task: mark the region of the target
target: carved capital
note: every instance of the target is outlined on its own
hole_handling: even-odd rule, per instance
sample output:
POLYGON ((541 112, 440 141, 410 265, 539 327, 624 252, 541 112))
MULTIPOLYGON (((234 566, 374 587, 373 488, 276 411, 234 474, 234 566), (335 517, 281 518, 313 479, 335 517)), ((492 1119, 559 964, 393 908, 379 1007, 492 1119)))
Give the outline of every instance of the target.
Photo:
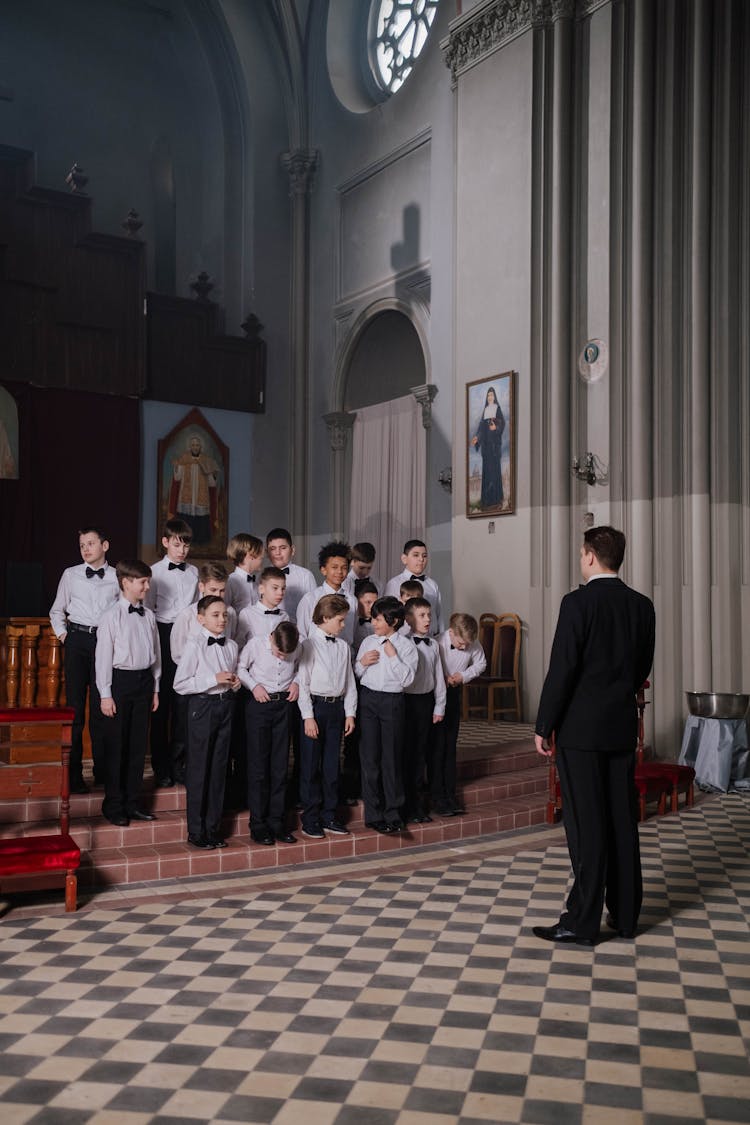
MULTIPOLYGON (((485 56, 490 54, 531 28, 553 24, 561 19, 576 17, 577 0, 486 0, 453 24, 448 39, 443 42, 445 63, 451 71, 454 85, 459 74, 485 56)), ((578 4, 588 7, 602 0, 578 0, 578 4)))
POLYGON ((425 430, 431 429, 431 405, 438 392, 437 386, 430 384, 424 384, 410 388, 410 392, 421 406, 422 410, 422 423, 425 430))
POLYGON ((282 164, 290 178, 290 196, 309 194, 313 190, 314 176, 317 169, 319 154, 317 150, 298 149, 282 154, 281 158, 282 164))
POLYGON ((356 417, 356 413, 350 413, 342 411, 335 411, 322 416, 327 426, 332 451, 336 453, 344 451, 347 447, 348 437, 356 417))

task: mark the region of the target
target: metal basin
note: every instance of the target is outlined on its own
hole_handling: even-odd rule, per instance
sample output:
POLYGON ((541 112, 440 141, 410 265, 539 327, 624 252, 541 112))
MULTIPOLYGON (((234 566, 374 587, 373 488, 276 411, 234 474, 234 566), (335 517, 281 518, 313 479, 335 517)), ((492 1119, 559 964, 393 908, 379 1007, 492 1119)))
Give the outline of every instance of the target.
POLYGON ((747 712, 750 701, 750 695, 739 693, 688 692, 686 694, 688 708, 691 715, 705 718, 728 719, 738 720, 744 718, 747 712))

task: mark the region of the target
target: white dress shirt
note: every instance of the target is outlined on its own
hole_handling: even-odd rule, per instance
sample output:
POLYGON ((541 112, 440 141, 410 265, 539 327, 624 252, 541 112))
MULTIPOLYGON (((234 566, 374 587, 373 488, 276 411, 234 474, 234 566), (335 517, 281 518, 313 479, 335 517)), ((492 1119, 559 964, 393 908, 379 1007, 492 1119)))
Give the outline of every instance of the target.
POLYGON ((358 614, 355 620, 353 652, 356 655, 363 640, 367 637, 373 635, 373 628, 371 619, 366 619, 363 624, 358 614))
POLYGON ((456 673, 460 673, 463 678, 463 683, 467 683, 484 672, 486 668, 486 659, 484 651, 480 643, 476 640, 462 649, 453 648, 450 635, 450 630, 446 630, 439 638, 439 646, 445 679, 456 673))
MULTIPOLYGON (((173 662, 178 664, 184 651, 188 638, 199 634, 203 628, 198 620, 197 602, 181 610, 174 622, 170 637, 170 650, 173 662)), ((235 639, 238 625, 238 617, 236 612, 231 606, 227 606, 228 619, 225 629, 225 635, 231 639, 235 639)))
POLYGON ((432 615, 430 635, 438 635, 444 630, 441 597, 436 581, 426 575, 422 576, 415 576, 408 568, 389 580, 384 591, 384 596, 393 596, 400 600, 400 587, 403 582, 410 580, 416 580, 422 584, 424 598, 430 602, 432 609, 432 615))
POLYGON ((153 565, 150 586, 143 603, 155 613, 157 623, 170 624, 174 622, 179 612, 196 600, 198 593, 198 572, 195 566, 186 562, 184 572, 175 564, 169 569, 170 560, 165 556, 153 565))
POLYGON ((362 685, 372 690, 391 693, 401 693, 413 681, 417 671, 418 659, 416 648, 412 641, 397 631, 387 637, 372 635, 363 641, 356 658, 355 671, 362 685), (361 662, 365 652, 379 650, 379 660, 365 667, 361 662), (389 640, 396 651, 396 656, 388 656, 383 647, 389 640))
POLYGON ((251 638, 244 647, 239 658, 238 674, 243 685, 252 692, 256 686, 261 686, 271 694, 287 692, 295 678, 302 653, 301 645, 292 653, 286 655, 286 659, 274 655, 270 636, 251 638))
POLYGON ((67 631, 67 620, 89 627, 98 626, 103 614, 117 602, 120 596, 120 592, 115 569, 104 562, 104 575, 101 579, 97 574, 87 579, 86 570, 90 568, 84 563, 68 568, 62 574, 53 605, 50 610, 50 623, 56 636, 61 639, 67 631))
MULTIPOLYGON (((355 584, 359 579, 352 568, 349 572, 341 587, 346 589, 354 595, 355 589, 355 584)), ((365 580, 370 582, 375 586, 379 597, 382 593, 383 585, 381 580, 371 575, 365 580)))
POLYGON ((418 662, 417 672, 413 681, 404 689, 407 694, 426 694, 433 691, 435 695, 434 715, 445 716, 446 686, 440 655, 439 646, 437 639, 411 633, 410 638, 417 652, 418 662))
POLYGON ((227 581, 224 601, 239 614, 242 610, 258 601, 258 573, 249 574, 238 566, 229 576, 227 581))
POLYGON ((357 708, 357 690, 351 662, 351 649, 342 636, 332 639, 319 627, 314 625, 308 638, 303 642, 301 659, 298 672, 299 694, 298 704, 303 719, 314 718, 312 695, 344 697, 344 710, 347 717, 355 717, 357 708))
POLYGON ((216 643, 208 644, 213 635, 201 627, 199 632, 189 637, 186 643, 175 674, 174 690, 181 695, 206 694, 219 695, 231 690, 226 683, 218 684, 215 676, 221 672, 236 672, 238 660, 238 648, 234 640, 224 637, 224 644, 216 643))
POLYGON ((136 612, 130 612, 131 604, 122 594, 117 602, 102 616, 98 629, 95 656, 95 675, 97 688, 102 699, 112 698, 112 677, 113 669, 136 671, 150 668, 154 678, 154 692, 158 692, 161 672, 161 656, 158 632, 154 613, 146 607, 142 616, 136 612))
POLYGON ((343 631, 340 635, 349 645, 353 647, 355 620, 357 613, 357 601, 351 592, 345 589, 344 583, 339 590, 335 590, 325 581, 321 586, 306 594, 301 600, 297 608, 297 624, 301 638, 309 637, 314 626, 312 621, 314 609, 320 599, 326 595, 338 595, 345 598, 349 606, 349 611, 346 617, 343 631))
POLYGON ((273 609, 258 601, 242 610, 239 615, 235 637, 241 651, 250 638, 258 636, 265 637, 270 635, 279 623, 289 620, 289 616, 280 606, 273 609))
POLYGON ((281 568, 286 578, 285 594, 280 607, 288 614, 288 618, 296 623, 298 606, 303 596, 316 589, 316 579, 311 571, 291 562, 288 567, 281 568))

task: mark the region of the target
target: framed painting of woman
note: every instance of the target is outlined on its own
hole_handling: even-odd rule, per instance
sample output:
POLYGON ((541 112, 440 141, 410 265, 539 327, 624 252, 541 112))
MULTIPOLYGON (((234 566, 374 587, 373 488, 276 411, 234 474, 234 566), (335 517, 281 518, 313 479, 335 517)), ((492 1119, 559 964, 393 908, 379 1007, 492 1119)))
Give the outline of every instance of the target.
POLYGON ((515 513, 516 504, 515 489, 515 437, 514 382, 515 373, 512 371, 467 383, 467 486, 466 513, 468 518, 491 517, 515 513))

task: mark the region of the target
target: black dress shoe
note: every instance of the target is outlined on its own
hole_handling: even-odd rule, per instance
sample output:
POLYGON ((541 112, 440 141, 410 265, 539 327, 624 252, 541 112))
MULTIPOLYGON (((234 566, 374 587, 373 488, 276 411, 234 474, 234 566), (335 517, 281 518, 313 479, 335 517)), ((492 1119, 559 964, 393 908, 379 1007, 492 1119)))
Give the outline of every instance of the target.
POLYGON ((607 913, 605 921, 608 928, 616 932, 618 936, 624 939, 633 939, 636 935, 636 930, 631 930, 621 929, 611 914, 607 913))
POLYGON ((135 809, 130 815, 130 820, 143 821, 153 821, 157 819, 155 815, 141 810, 135 809))
POLYGON ((256 843, 268 846, 273 846, 275 843, 275 838, 273 834, 269 829, 265 831, 251 832, 251 838, 256 843))
POLYGON ((193 847, 205 850, 213 850, 215 846, 214 844, 204 837, 198 836, 188 835, 187 840, 188 844, 193 847))
POLYGON ((334 819, 329 822, 324 823, 320 826, 327 832, 338 835, 349 835, 349 829, 339 821, 334 819))
POLYGON ((165 776, 167 777, 157 778, 156 781, 156 788, 168 788, 174 786, 175 782, 171 776, 165 776))
POLYGON ((276 836, 277 841, 283 843, 288 844, 292 844, 297 842, 296 837, 290 833, 281 833, 276 836))
POLYGON ((109 821, 112 825, 120 827, 129 826, 129 819, 123 815, 121 816, 116 815, 108 816, 107 814, 103 814, 105 819, 109 821))
POLYGON ((223 838, 213 835, 208 836, 208 841, 213 847, 218 849, 225 848, 228 846, 226 842, 223 838))
POLYGON ((394 820, 386 822, 388 830, 392 833, 399 832, 404 830, 405 826, 404 822, 400 819, 394 819, 394 820))
POLYGON ((381 834, 389 834, 393 831, 388 823, 383 820, 372 822, 365 822, 365 826, 372 829, 381 834))
POLYGON ((78 779, 70 781, 70 794, 83 795, 88 794, 90 790, 87 784, 81 779, 78 779))
POLYGON ((537 926, 533 927, 532 931, 535 937, 548 941, 561 943, 576 944, 586 946, 595 946, 594 940, 590 938, 580 937, 572 931, 568 929, 559 922, 554 925, 549 927, 537 926))
POLYGON ((325 834, 322 828, 314 826, 306 829, 303 825, 302 830, 302 834, 307 837, 312 839, 321 840, 325 839, 325 834))

